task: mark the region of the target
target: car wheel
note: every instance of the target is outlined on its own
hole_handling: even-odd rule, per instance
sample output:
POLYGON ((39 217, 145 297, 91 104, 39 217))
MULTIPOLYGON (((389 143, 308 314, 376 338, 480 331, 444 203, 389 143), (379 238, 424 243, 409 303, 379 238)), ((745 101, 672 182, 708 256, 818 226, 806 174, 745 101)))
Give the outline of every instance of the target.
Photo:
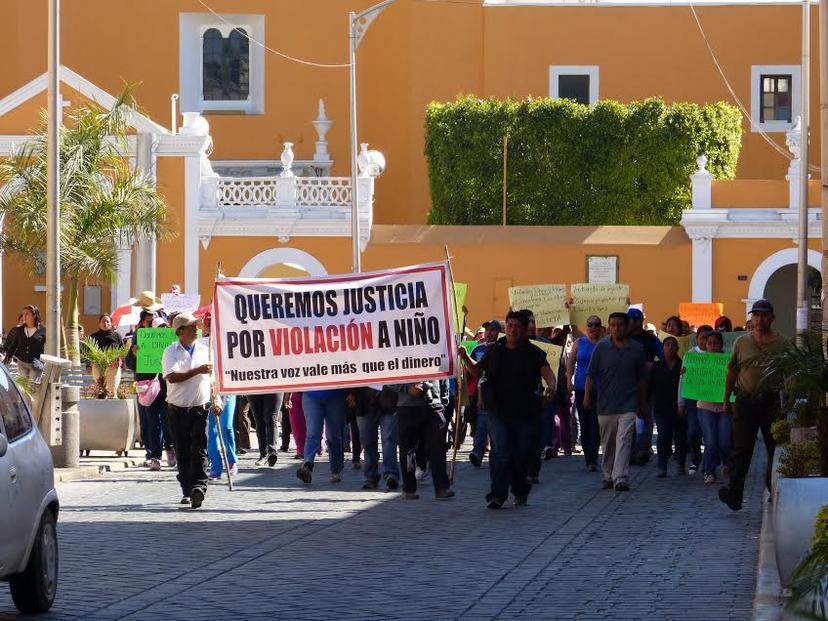
POLYGON ((24 613, 39 613, 48 611, 51 607, 56 595, 58 576, 58 547, 56 521, 52 512, 48 509, 42 517, 37 535, 24 571, 9 578, 10 588, 13 601, 19 610, 24 613))

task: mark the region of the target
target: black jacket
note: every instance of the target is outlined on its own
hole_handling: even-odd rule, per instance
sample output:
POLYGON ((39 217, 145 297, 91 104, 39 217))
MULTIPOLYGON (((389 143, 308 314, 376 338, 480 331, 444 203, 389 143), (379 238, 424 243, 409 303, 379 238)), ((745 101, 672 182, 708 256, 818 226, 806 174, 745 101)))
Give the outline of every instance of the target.
POLYGON ((14 332, 11 341, 6 347, 5 354, 4 363, 8 364, 13 357, 19 361, 31 364, 35 359, 39 359, 44 352, 45 344, 45 326, 39 325, 31 336, 27 336, 25 327, 21 326, 14 332))

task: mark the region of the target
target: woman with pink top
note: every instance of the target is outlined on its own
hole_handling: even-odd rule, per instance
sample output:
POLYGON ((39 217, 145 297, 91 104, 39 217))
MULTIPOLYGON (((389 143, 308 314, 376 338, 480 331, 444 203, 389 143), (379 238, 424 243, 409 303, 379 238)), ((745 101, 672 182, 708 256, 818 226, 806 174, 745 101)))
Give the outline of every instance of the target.
POLYGON ((286 407, 289 413, 289 419, 292 432, 296 446, 296 453, 292 459, 300 460, 304 460, 304 449, 306 437, 306 425, 304 413, 302 405, 302 393, 290 393, 286 399, 286 407))
MULTIPOLYGON (((731 420, 726 414, 722 395, 722 402, 714 402, 698 401, 698 417, 702 428, 704 444, 703 467, 705 484, 712 484, 716 482, 716 469, 719 463, 723 463, 723 477, 727 477, 728 465, 732 450, 732 433, 731 420)), ((721 331, 714 331, 709 334, 706 344, 706 353, 723 353, 723 337, 721 331)))

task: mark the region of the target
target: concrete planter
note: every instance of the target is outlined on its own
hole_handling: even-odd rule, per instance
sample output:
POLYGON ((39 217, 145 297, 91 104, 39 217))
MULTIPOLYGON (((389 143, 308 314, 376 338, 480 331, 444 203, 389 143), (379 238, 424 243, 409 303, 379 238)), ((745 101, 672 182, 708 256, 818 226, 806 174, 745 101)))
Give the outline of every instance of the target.
POLYGON ((79 450, 99 450, 128 451, 133 447, 136 434, 138 430, 136 422, 136 411, 134 399, 81 399, 78 404, 79 416, 79 450))
POLYGON ((787 478, 779 476, 774 487, 774 499, 773 522, 776 560, 782 584, 787 584, 795 570, 810 549, 817 511, 828 502, 828 477, 787 478))

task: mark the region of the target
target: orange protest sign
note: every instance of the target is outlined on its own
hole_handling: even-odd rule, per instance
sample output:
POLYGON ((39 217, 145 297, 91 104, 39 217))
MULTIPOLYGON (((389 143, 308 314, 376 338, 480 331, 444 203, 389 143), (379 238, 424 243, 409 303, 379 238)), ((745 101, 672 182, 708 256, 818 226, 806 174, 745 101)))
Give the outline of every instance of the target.
POLYGON ((692 326, 699 326, 707 324, 713 326, 716 320, 723 315, 723 303, 680 303, 679 308, 679 315, 681 319, 686 321, 692 326))

